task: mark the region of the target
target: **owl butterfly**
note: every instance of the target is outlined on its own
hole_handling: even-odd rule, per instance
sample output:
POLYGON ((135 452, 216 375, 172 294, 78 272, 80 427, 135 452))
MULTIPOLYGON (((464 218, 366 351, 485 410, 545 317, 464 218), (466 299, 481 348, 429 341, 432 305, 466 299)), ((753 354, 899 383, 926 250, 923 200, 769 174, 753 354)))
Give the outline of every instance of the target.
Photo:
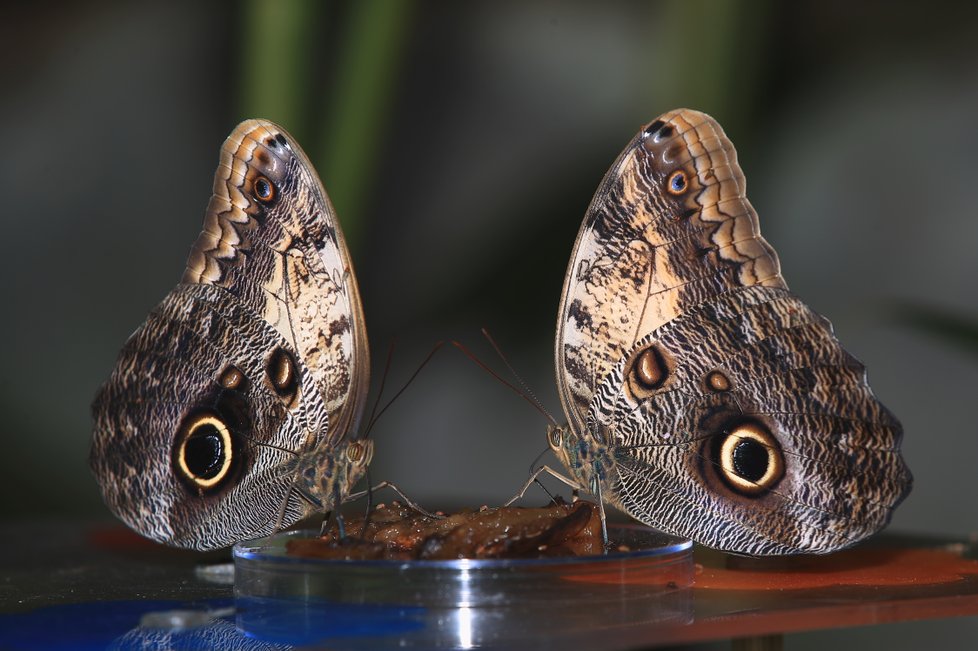
POLYGON ((349 255, 326 192, 306 155, 286 131, 267 121, 251 120, 241 123, 224 142, 203 229, 191 251, 182 281, 166 296, 124 346, 108 381, 100 389, 92 406, 95 424, 90 462, 108 506, 134 530, 154 540, 181 547, 204 549, 221 547, 289 525, 310 512, 336 507, 363 473, 372 455, 371 442, 356 437, 368 383, 368 346, 359 294, 349 255))
POLYGON ((555 351, 558 388, 569 425, 550 428, 549 443, 580 485, 644 523, 722 550, 756 555, 830 552, 850 545, 885 527, 893 509, 910 490, 912 478, 900 454, 901 424, 872 394, 862 365, 840 346, 829 323, 787 290, 775 251, 760 235, 756 213, 745 195, 745 181, 733 146, 715 120, 697 111, 675 110, 660 117, 637 134, 606 175, 588 209, 569 264, 559 311, 555 351))

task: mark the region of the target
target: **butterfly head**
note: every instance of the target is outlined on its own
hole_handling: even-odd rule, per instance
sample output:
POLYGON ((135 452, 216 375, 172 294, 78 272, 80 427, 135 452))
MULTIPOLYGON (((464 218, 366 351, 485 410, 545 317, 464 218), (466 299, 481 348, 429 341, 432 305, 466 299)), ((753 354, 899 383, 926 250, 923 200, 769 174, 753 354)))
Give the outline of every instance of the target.
POLYGON ((346 441, 335 446, 313 451, 300 459, 296 473, 296 488, 324 512, 340 506, 346 496, 351 494, 354 486, 364 475, 373 455, 373 441, 366 439, 346 441))
POLYGON ((579 439, 568 426, 552 425, 548 426, 547 435, 549 444, 551 449, 565 467, 569 469, 575 476, 579 475, 580 459, 579 439))
POLYGON ((610 476, 613 467, 607 446, 589 437, 583 437, 574 432, 571 427, 551 425, 548 428, 548 441, 551 449, 561 462, 570 472, 581 488, 598 495, 598 483, 604 485, 610 476))

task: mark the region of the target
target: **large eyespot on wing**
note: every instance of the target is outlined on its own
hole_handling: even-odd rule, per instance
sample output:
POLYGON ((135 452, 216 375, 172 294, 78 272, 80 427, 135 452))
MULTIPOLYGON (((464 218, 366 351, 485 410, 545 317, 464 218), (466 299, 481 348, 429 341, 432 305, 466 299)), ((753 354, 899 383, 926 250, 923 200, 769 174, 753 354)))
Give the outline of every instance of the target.
POLYGON ((203 493, 219 487, 232 477, 231 470, 238 462, 239 454, 237 437, 233 435, 230 425, 218 414, 208 410, 188 415, 179 429, 173 449, 174 459, 173 463, 179 477, 203 493))
POLYGON ((774 489, 778 482, 783 478, 785 470, 785 460, 781 445, 761 421, 745 419, 724 426, 719 434, 713 437, 710 456, 711 467, 722 481, 732 490, 744 496, 758 496, 774 489))
POLYGON ((564 410, 576 431, 582 431, 588 406, 599 383, 636 342, 690 308, 734 288, 755 285, 785 287, 775 252, 760 235, 756 213, 744 194, 746 185, 734 148, 717 122, 703 113, 682 109, 664 114, 641 130, 612 166, 596 192, 581 227, 567 271, 558 319, 555 355, 559 390, 564 410))

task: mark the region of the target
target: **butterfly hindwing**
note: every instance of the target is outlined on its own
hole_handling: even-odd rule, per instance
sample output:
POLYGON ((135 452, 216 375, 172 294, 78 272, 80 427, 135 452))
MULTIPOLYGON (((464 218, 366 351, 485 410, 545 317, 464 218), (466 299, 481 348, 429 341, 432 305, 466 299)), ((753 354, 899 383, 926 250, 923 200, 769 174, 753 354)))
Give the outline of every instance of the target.
POLYGON ((659 388, 638 396, 630 387, 640 384, 639 369, 624 358, 605 379, 588 415, 592 430, 614 450, 618 487, 614 492, 625 510, 659 528, 675 531, 715 547, 742 545, 738 550, 761 554, 832 550, 849 544, 885 526, 893 501, 901 498, 909 478, 899 454, 900 425, 869 390, 862 365, 842 349, 824 320, 784 289, 755 286, 723 295, 716 302, 677 317, 637 344, 636 351, 655 350, 668 368, 668 376, 659 388), (737 445, 745 445, 740 463, 756 466, 745 482, 737 477, 737 445), (689 514, 676 507, 684 503, 696 506, 689 514))

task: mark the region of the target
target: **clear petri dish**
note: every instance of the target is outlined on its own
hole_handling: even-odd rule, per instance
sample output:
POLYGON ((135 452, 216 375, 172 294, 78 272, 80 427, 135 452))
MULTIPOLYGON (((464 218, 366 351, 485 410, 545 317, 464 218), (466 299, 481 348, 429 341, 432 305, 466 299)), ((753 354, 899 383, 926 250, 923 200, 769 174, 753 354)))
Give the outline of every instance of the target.
POLYGON ((645 527, 626 525, 609 528, 611 540, 632 550, 595 556, 539 559, 404 561, 358 561, 311 559, 288 555, 285 544, 292 538, 313 536, 313 532, 291 532, 237 544, 234 550, 238 627, 256 638, 302 644, 329 643, 336 647, 352 648, 384 645, 462 648, 532 644, 540 639, 573 638, 581 632, 662 622, 685 622, 691 619, 690 587, 693 579, 692 543, 645 527))

